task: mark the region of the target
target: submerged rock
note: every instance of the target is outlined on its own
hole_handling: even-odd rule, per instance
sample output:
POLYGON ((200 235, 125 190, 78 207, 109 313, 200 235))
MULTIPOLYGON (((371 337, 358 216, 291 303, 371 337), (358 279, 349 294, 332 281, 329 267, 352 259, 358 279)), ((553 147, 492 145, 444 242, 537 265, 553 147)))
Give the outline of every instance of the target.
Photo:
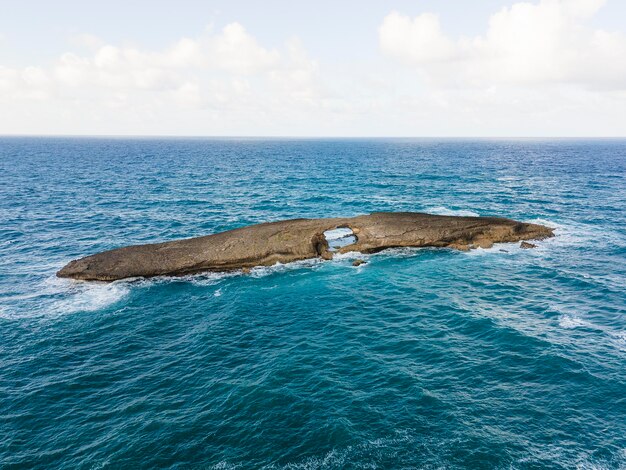
POLYGON ((494 243, 547 238, 553 236, 553 229, 540 225, 520 222, 506 218, 445 216, 420 213, 373 213, 350 218, 298 219, 258 224, 202 237, 152 244, 124 247, 92 255, 70 262, 56 274, 60 277, 84 280, 112 281, 125 278, 191 274, 206 271, 228 271, 284 263, 313 258, 333 258, 323 232, 338 228, 351 228, 355 236, 355 242, 337 249, 338 253, 350 252, 375 253, 388 248, 403 247, 449 247, 468 250, 471 245, 490 246, 494 243))
POLYGON ((524 249, 530 249, 535 248, 538 246, 535 244, 524 241, 522 241, 520 245, 521 248, 524 249))
POLYGON ((353 266, 357 267, 367 263, 367 262, 361 259, 356 259, 358 260, 353 261, 352 266, 353 266))

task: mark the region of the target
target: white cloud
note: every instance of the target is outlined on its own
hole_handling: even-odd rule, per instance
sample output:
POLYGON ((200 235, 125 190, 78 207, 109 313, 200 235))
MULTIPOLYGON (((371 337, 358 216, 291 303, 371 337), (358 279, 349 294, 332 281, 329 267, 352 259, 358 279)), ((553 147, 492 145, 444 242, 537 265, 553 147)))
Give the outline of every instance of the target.
POLYGON ((240 117, 237 113, 252 115, 264 107, 308 106, 321 99, 317 63, 309 58, 301 44, 296 40, 287 41, 282 50, 265 48, 238 23, 230 23, 216 34, 205 34, 195 38, 181 38, 163 50, 152 50, 107 44, 89 34, 78 37, 81 46, 92 50, 91 54, 63 53, 47 67, 30 66, 20 69, 0 66, 0 106, 7 114, 0 112, 0 124, 10 124, 9 109, 29 109, 37 113, 37 101, 62 107, 66 113, 84 114, 85 109, 92 109, 95 115, 106 109, 125 110, 193 110, 206 109, 221 110, 226 119, 235 121, 240 117))
POLYGON ((233 23, 226 26, 221 34, 209 42, 208 46, 210 53, 207 57, 211 57, 213 61, 210 65, 223 69, 238 73, 249 73, 274 67, 279 63, 280 57, 279 53, 274 50, 268 50, 258 45, 255 39, 249 35, 241 25, 237 23, 233 23))
POLYGON ((319 84, 319 67, 317 62, 309 59, 301 43, 297 39, 292 39, 287 44, 288 66, 271 71, 269 76, 274 90, 281 90, 293 100, 300 103, 307 103, 313 106, 319 105, 318 100, 322 94, 319 84))
POLYGON ((88 35, 82 35, 90 46, 98 45, 91 56, 80 56, 74 53, 65 53, 57 60, 52 72, 59 86, 73 87, 90 86, 105 89, 171 90, 188 84, 190 74, 197 71, 211 71, 237 75, 249 75, 282 67, 279 51, 264 49, 239 23, 230 23, 219 34, 197 38, 182 38, 170 47, 163 51, 142 50, 134 47, 120 47, 109 44, 104 44, 88 35))
POLYGON ((438 16, 431 13, 424 13, 412 19, 394 11, 387 16, 379 28, 379 40, 382 51, 401 60, 411 63, 424 63, 448 60, 453 57, 455 45, 450 39, 445 36, 441 29, 438 16))
POLYGON ((462 86, 487 86, 500 84, 533 85, 548 83, 575 83, 591 88, 626 89, 626 36, 620 32, 610 32, 590 27, 588 22, 602 6, 605 0, 541 0, 537 3, 520 2, 491 15, 486 33, 475 37, 448 38, 442 31, 437 16, 426 13, 411 19, 396 12, 390 13, 383 21, 379 29, 379 43, 383 53, 419 67, 435 84, 462 86))

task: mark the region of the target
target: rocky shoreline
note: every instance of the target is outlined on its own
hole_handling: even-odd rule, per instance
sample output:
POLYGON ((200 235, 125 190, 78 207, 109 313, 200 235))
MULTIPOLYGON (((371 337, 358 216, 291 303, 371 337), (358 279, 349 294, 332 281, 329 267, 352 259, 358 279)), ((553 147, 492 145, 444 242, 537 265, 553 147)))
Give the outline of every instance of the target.
POLYGON ((464 250, 480 247, 489 248, 495 243, 545 239, 553 236, 553 229, 541 225, 525 223, 498 217, 467 217, 434 215, 422 213, 388 213, 381 212, 349 218, 297 219, 253 225, 202 237, 152 244, 130 246, 103 252, 72 261, 56 273, 58 277, 81 280, 110 281, 135 277, 174 276, 209 271, 229 271, 316 258, 331 259, 334 253, 356 252, 373 253, 389 248, 404 247, 445 247, 464 250), (323 233, 338 228, 352 229, 356 242, 332 251, 323 233))

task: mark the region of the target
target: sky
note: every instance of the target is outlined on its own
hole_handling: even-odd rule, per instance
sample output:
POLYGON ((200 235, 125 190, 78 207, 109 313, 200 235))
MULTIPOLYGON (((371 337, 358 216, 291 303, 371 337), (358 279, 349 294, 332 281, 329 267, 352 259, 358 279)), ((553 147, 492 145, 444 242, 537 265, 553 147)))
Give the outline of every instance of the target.
POLYGON ((0 135, 88 135, 410 137, 626 137, 626 3, 622 0, 487 0, 291 1, 267 0, 263 2, 179 0, 171 1, 148 0, 95 2, 60 0, 53 2, 0 0, 0 135))

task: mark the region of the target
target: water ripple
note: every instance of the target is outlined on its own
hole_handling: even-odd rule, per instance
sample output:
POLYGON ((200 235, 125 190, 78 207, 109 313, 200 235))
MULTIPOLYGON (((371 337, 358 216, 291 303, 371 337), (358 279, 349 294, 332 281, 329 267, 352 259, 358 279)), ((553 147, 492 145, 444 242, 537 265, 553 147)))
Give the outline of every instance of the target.
POLYGON ((621 468, 626 466, 626 288, 626 143, 620 141, 246 140, 0 138, 0 219, 0 468, 256 468, 279 469, 374 468, 621 468), (528 251, 509 243, 465 253, 442 249, 392 249, 373 255, 346 253, 331 261, 312 260, 230 273, 126 280, 108 284, 61 281, 53 273, 73 257, 120 246, 207 234, 259 222, 294 217, 350 216, 378 210, 419 211, 456 215, 499 215, 555 227, 557 236, 528 251), (368 262, 353 268, 355 258, 368 262))

